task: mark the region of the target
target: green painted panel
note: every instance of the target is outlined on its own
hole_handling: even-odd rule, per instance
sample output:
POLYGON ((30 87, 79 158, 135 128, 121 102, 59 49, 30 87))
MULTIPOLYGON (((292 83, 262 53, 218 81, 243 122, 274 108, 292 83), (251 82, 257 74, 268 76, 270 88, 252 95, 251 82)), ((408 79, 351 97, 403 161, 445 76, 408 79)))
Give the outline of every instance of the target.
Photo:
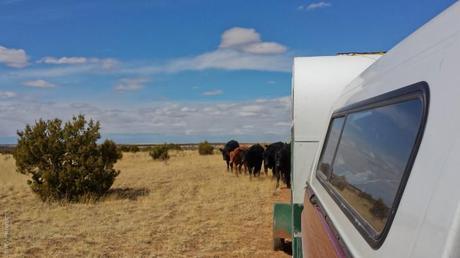
POLYGON ((293 224, 294 232, 301 232, 301 215, 303 208, 303 204, 293 204, 292 217, 293 215, 293 224))
POLYGON ((292 207, 290 203, 275 203, 273 207, 273 236, 281 238, 290 239, 292 238, 292 207))
POLYGON ((292 251, 293 257, 302 257, 302 250, 301 231, 301 215, 303 208, 303 204, 293 204, 292 215, 292 224, 293 232, 292 251))
POLYGON ((300 237, 296 237, 293 239, 292 246, 292 254, 294 258, 301 258, 303 257, 302 250, 302 241, 300 237))

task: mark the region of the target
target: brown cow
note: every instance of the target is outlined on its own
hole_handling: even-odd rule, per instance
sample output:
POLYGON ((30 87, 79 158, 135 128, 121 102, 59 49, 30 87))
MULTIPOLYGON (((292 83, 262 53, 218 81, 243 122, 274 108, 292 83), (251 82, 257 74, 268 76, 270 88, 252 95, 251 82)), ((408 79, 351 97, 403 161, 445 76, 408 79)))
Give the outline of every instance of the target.
POLYGON ((247 147, 242 146, 235 149, 231 152, 230 153, 230 164, 231 170, 233 173, 233 168, 235 165, 235 173, 238 177, 241 172, 241 169, 243 165, 245 174, 247 171, 247 165, 245 161, 245 156, 248 149, 247 147))

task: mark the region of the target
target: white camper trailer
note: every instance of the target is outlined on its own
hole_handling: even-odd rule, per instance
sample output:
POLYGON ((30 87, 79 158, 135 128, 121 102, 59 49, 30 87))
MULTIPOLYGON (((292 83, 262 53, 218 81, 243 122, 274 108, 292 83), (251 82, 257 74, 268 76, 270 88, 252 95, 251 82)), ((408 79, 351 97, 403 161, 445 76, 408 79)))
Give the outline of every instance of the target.
MULTIPOLYGON (((332 105, 346 85, 380 57, 382 53, 348 53, 335 56, 307 57, 294 58, 292 89, 292 118, 294 122, 292 126, 292 136, 291 153, 295 153, 292 160, 291 193, 291 199, 275 203, 274 208, 273 228, 274 232, 274 248, 279 249, 284 239, 292 240, 294 250, 300 247, 300 238, 295 236, 300 236, 300 216, 302 209, 305 183, 309 177, 307 171, 311 169, 323 132, 327 128, 327 124, 332 105)), ((299 248, 295 253, 301 253, 299 248)))
MULTIPOLYGON (((338 97, 326 119, 303 121, 294 114, 294 124, 319 122, 329 129, 323 131, 316 156, 310 169, 306 153, 294 148, 293 161, 295 165, 305 159, 297 168, 304 166, 303 173, 309 179, 299 182, 293 177, 293 185, 305 186, 307 180, 301 226, 303 257, 460 257, 460 177, 458 159, 460 155, 460 117, 457 113, 460 108, 460 3, 457 2, 404 40, 377 61, 349 84, 338 97)), ((309 110, 305 108, 299 112, 306 114, 309 110)), ((294 131, 294 138, 300 133, 294 131)), ((297 92, 294 88, 294 99, 297 92)))

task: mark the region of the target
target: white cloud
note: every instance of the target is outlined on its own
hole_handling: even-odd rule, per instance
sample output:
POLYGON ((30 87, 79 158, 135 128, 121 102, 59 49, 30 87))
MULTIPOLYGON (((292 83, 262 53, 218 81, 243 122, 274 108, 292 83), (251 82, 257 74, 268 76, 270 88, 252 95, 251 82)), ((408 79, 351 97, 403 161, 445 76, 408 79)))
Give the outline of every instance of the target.
MULTIPOLYGON (((198 71, 210 69, 231 70, 246 70, 263 71, 290 72, 292 64, 292 56, 286 53, 287 47, 275 42, 263 42, 259 34, 255 29, 235 27, 222 33, 222 41, 217 49, 194 56, 174 59, 160 63, 152 64, 126 63, 122 63, 115 59, 109 58, 73 57, 56 57, 48 56, 36 61, 40 64, 48 64, 49 66, 10 71, 6 73, 0 74, 0 78, 17 78, 24 79, 60 77, 81 75, 98 74, 115 74, 127 76, 142 77, 147 77, 154 74, 163 73, 176 73, 186 71, 198 71)), ((120 91, 126 87, 119 87, 120 91)))
POLYGON ((268 82, 267 80, 267 84, 276 84, 277 82, 273 80, 269 80, 268 82))
POLYGON ((286 52, 287 48, 284 46, 278 43, 272 42, 261 42, 257 43, 251 44, 241 47, 244 52, 255 54, 280 54, 286 52))
POLYGON ((84 57, 55 57, 47 56, 37 61, 37 63, 51 64, 60 65, 73 65, 92 64, 96 64, 100 65, 103 69, 105 69, 109 70, 117 66, 120 62, 115 59, 111 58, 98 58, 90 57, 92 58, 84 57))
POLYGON ((87 62, 87 58, 83 57, 63 57, 59 58, 53 57, 45 57, 36 62, 39 62, 37 63, 56 64, 83 64, 87 62))
POLYGON ((255 29, 251 28, 234 27, 223 32, 219 48, 213 51, 201 54, 194 57, 180 58, 171 61, 161 68, 157 67, 150 67, 150 71, 157 71, 162 70, 168 72, 178 72, 188 70, 222 69, 227 70, 247 70, 270 71, 279 71, 286 72, 290 71, 292 58, 284 53, 288 50, 286 47, 278 43, 272 42, 263 42, 260 35, 255 29))
POLYGON ((56 85, 47 81, 40 79, 36 80, 32 80, 23 82, 23 85, 28 87, 41 88, 52 88, 56 87, 56 85))
POLYGON ((16 130, 24 128, 27 123, 32 123, 40 118, 46 119, 59 118, 63 120, 69 120, 73 114, 84 114, 88 117, 101 121, 102 133, 133 134, 139 135, 153 133, 162 137, 168 135, 175 135, 181 137, 190 137, 203 135, 211 138, 220 136, 225 139, 234 135, 245 136, 247 140, 256 139, 276 139, 281 140, 286 139, 289 134, 290 108, 290 97, 283 97, 258 101, 226 102, 157 102, 146 105, 139 105, 133 104, 127 105, 119 104, 116 109, 112 108, 107 108, 104 104, 72 103, 56 102, 50 103, 31 101, 17 101, 13 99, 0 102, 0 135, 15 135, 16 130))
MULTIPOLYGON (((201 70, 212 69, 235 70, 245 70, 270 71, 289 72, 291 68, 292 58, 285 55, 258 55, 246 53, 232 49, 218 49, 218 50, 202 54, 195 57, 178 59, 171 61, 161 69, 166 72, 178 72, 190 70, 200 71, 201 70)), ((151 69, 147 69, 147 71, 152 71, 151 69)))
POLYGON ((2 98, 3 99, 16 97, 17 94, 15 92, 7 91, 0 91, 0 98, 2 98))
POLYGON ((223 90, 218 89, 216 90, 212 90, 203 92, 202 95, 207 96, 214 96, 221 95, 223 94, 223 90))
POLYGON ((261 41, 260 36, 261 35, 254 30, 256 29, 251 28, 233 27, 233 28, 226 30, 221 36, 221 42, 219 47, 222 48, 232 48, 237 47, 242 45, 246 45, 252 43, 260 42, 261 41))
POLYGON ((135 91, 139 90, 143 88, 145 83, 147 83, 149 80, 146 78, 125 78, 120 80, 119 80, 115 86, 114 87, 115 90, 120 91, 135 91))
POLYGON ((224 32, 221 37, 221 42, 219 46, 220 49, 235 49, 244 52, 252 54, 280 54, 286 52, 287 48, 279 43, 273 42, 263 42, 259 33, 255 29, 251 28, 234 27, 225 31, 224 32))
POLYGON ((332 5, 331 3, 323 1, 321 1, 319 2, 311 3, 307 5, 302 5, 297 8, 300 10, 305 10, 309 11, 317 9, 331 7, 332 5))
POLYGON ((18 68, 22 68, 26 66, 27 66, 28 62, 27 61, 28 58, 25 51, 22 49, 11 49, 1 46, 0 47, 0 63, 4 63, 6 65, 10 67, 18 68))

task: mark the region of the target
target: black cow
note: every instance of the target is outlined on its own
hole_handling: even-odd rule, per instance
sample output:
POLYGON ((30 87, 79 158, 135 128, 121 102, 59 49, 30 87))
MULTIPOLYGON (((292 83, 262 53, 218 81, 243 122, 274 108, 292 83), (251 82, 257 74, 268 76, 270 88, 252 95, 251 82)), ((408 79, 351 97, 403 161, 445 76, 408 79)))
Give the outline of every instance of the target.
POLYGON ((291 186, 290 182, 291 170, 291 148, 290 144, 285 143, 281 149, 276 153, 275 158, 275 168, 276 166, 275 172, 276 170, 275 176, 277 181, 276 186, 277 189, 279 187, 279 183, 280 177, 287 186, 289 189, 291 186))
POLYGON ((263 160, 264 149, 260 144, 256 144, 251 146, 248 150, 246 154, 245 160, 248 167, 248 171, 250 176, 254 175, 255 176, 259 176, 260 174, 261 169, 263 160))
POLYGON ((266 176, 268 173, 268 169, 272 169, 272 175, 275 176, 275 154, 283 147, 284 143, 282 142, 276 142, 269 145, 266 145, 266 148, 264 152, 264 169, 266 176))
POLYGON ((221 151, 223 158, 226 162, 227 167, 227 171, 229 171, 230 164, 230 152, 239 147, 239 143, 238 142, 234 140, 231 140, 225 144, 224 147, 225 148, 219 148, 220 152, 221 151))

